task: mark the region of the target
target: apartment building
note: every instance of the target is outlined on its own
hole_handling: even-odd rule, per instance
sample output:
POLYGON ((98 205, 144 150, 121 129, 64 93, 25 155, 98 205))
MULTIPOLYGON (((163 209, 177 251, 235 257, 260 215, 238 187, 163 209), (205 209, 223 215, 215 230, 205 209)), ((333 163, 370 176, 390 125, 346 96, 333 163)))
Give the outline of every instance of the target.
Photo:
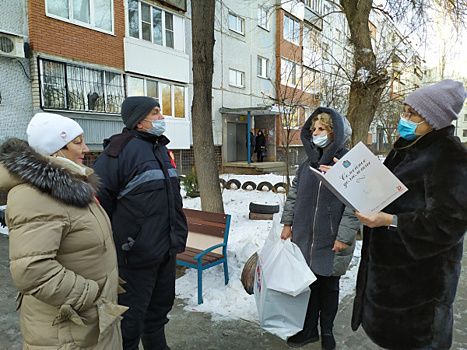
POLYGON ((275 159, 275 117, 277 110, 274 105, 276 70, 275 72, 276 20, 275 1, 252 1, 218 0, 216 4, 213 91, 213 117, 214 143, 222 153, 222 162, 247 161, 247 142, 249 133, 248 129, 263 130, 267 139, 268 157, 269 161, 275 159))
MULTIPOLYGON (((33 114, 39 111, 48 111, 71 117, 81 124, 85 132, 85 140, 92 152, 89 162, 101 151, 103 139, 121 131, 120 106, 125 96, 144 95, 157 98, 167 122, 167 133, 178 164, 191 168, 193 161, 190 108, 192 99, 191 20, 190 2, 177 0, 43 0, 33 1, 21 0, 22 6, 3 4, 0 13, 0 117, 1 137, 14 136, 25 138, 26 126, 33 114)), ((262 0, 252 1, 216 0, 216 7, 212 107, 213 135, 219 162, 246 161, 248 129, 262 130, 267 138, 268 160, 284 160, 286 150, 291 163, 297 164, 302 156, 300 128, 317 105, 331 106, 345 114, 350 84, 349 78, 353 73, 353 58, 345 16, 336 12, 334 2, 323 0, 262 0)), ((379 60, 388 59, 392 78, 388 94, 394 100, 400 100, 406 90, 420 85, 420 60, 410 45, 388 20, 379 13, 374 13, 369 24, 379 60), (390 48, 391 55, 383 55, 382 47, 390 48)), ((376 123, 371 134, 371 143, 382 136, 376 136, 381 125, 376 123)))
POLYGON ((416 49, 412 44, 408 35, 401 32, 390 18, 384 13, 373 11, 370 16, 370 28, 374 45, 374 50, 379 64, 387 70, 390 80, 382 95, 380 105, 376 112, 375 118, 370 128, 369 135, 369 145, 373 146, 373 151, 379 153, 387 153, 398 136, 397 128, 403 108, 403 101, 408 94, 421 86, 423 76, 421 66, 422 62, 416 49))
POLYGON ((119 117, 120 106, 125 96, 123 42, 125 34, 124 2, 109 0, 95 2, 91 0, 79 1, 57 0, 27 1, 30 46, 31 84, 33 112, 45 111, 59 114, 75 119, 83 128, 86 142, 92 152, 101 150, 103 139, 122 129, 123 125, 119 117))
POLYGON ((181 158, 181 150, 190 150, 190 124, 189 107, 191 99, 190 75, 191 23, 185 1, 93 0, 51 0, 29 1, 23 0, 23 6, 2 4, 0 36, 0 59, 2 74, 0 93, 3 97, 0 103, 1 114, 2 137, 13 136, 24 138, 27 124, 34 113, 41 111, 57 113, 77 120, 83 128, 86 142, 91 151, 88 160, 90 164, 101 150, 103 139, 121 131, 124 126, 120 117, 120 106, 126 96, 139 95, 152 96, 159 101, 167 123, 167 135, 171 140, 171 146, 181 158), (6 37, 15 44, 15 52, 2 54, 1 49, 7 50, 6 37))
POLYGON ((320 95, 321 74, 323 62, 321 50, 323 25, 322 15, 323 11, 323 0, 291 1, 280 1, 280 6, 277 10, 276 61, 276 70, 278 74, 276 81, 276 88, 277 94, 275 99, 280 111, 280 116, 276 119, 278 159, 287 160, 291 163, 298 164, 303 155, 302 143, 300 137, 301 127, 313 110, 319 105, 320 95))
POLYGON ((33 111, 31 89, 31 79, 29 58, 30 52, 26 0, 19 0, 15 2, 2 2, 0 13, 0 143, 9 137, 16 137, 25 138, 26 134, 26 127, 32 115, 33 111))
POLYGON ((154 1, 126 0, 125 16, 126 32, 123 40, 124 66, 126 81, 126 96, 142 95, 154 97, 159 101, 166 123, 166 130, 165 134, 171 141, 168 147, 174 151, 177 163, 182 165, 184 156, 190 159, 191 129, 191 121, 190 112, 192 96, 191 75, 192 70, 191 51, 191 13, 189 4, 185 1, 170 0, 166 1, 154 1))

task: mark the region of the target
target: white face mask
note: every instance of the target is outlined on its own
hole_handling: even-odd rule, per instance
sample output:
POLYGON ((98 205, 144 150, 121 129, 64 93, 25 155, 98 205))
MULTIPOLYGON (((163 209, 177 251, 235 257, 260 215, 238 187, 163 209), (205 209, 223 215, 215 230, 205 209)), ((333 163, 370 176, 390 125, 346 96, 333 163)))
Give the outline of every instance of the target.
MULTIPOLYGON (((76 169, 79 169, 80 173, 82 173, 84 176, 86 173, 86 167, 79 164, 75 162, 74 162, 66 157, 61 150, 58 151, 63 155, 59 158, 63 158, 68 162, 76 167, 76 169)), ((55 157, 57 157, 56 155, 55 157)))
POLYGON ((312 140, 315 145, 320 148, 325 148, 331 141, 327 136, 329 135, 325 134, 320 134, 322 135, 313 136, 313 138, 312 140))
POLYGON ((151 120, 143 119, 152 123, 152 128, 148 129, 146 129, 148 133, 150 133, 157 136, 161 136, 165 131, 166 130, 166 126, 165 119, 151 120))

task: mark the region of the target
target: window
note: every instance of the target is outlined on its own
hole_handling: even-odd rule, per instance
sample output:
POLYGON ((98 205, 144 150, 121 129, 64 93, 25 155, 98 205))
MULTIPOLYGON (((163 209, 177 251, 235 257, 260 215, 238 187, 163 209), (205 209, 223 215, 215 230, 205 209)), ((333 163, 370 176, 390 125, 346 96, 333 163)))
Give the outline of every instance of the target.
POLYGON ((296 85, 298 81, 297 79, 298 75, 298 70, 297 63, 289 60, 283 59, 281 59, 281 83, 285 85, 296 85))
POLYGON ((370 21, 368 22, 370 34, 372 39, 376 40, 377 30, 376 26, 371 22, 370 21))
POLYGON ((303 90, 311 91, 316 93, 319 87, 319 71, 318 71, 304 67, 303 68, 303 79, 302 77, 303 90))
POLYGON ((467 137, 467 131, 465 128, 463 131, 463 137, 467 137))
POLYGON ((336 27, 336 37, 335 37, 338 42, 341 42, 342 40, 342 32, 338 29, 336 27))
POLYGON ((245 78, 244 77, 244 72, 238 71, 233 69, 229 69, 229 85, 240 87, 244 87, 245 78))
POLYGON ((467 122, 467 114, 465 114, 464 117, 464 122, 467 122))
POLYGON ((184 19, 171 13, 158 8, 138 0, 128 0, 128 32, 129 36, 151 42, 159 45, 184 51, 184 19))
POLYGON ((309 7, 315 11, 315 12, 320 13, 321 13, 322 4, 322 0, 304 0, 303 2, 309 7))
POLYGON ((328 53, 329 47, 327 43, 323 43, 322 46, 323 53, 322 51, 322 53, 323 59, 327 60, 329 59, 329 55, 328 53))
POLYGON ((312 51, 318 52, 320 45, 320 37, 319 33, 310 26, 308 25, 304 25, 303 40, 303 47, 307 49, 314 50, 312 51))
POLYGON ((264 78, 268 78, 269 62, 269 60, 265 58, 258 56, 257 61, 257 75, 260 77, 264 78))
POLYGON ((70 110, 115 113, 119 113, 124 98, 123 75, 119 73, 77 65, 49 60, 40 59, 41 106, 44 108, 52 108, 70 110))
POLYGON ((146 96, 153 97, 158 101, 161 106, 162 114, 167 117, 168 116, 179 118, 185 118, 185 86, 183 86, 158 80, 128 76, 127 80, 128 96, 146 96))
POLYGON ((282 118, 283 128, 286 129, 295 129, 299 127, 299 109, 297 108, 290 108, 290 112, 289 113, 285 113, 282 118))
POLYGON ((111 32, 113 31, 113 11, 112 0, 46 0, 46 7, 47 15, 55 16, 75 24, 111 32))
POLYGON ((283 35, 284 39, 289 41, 297 45, 301 44, 300 43, 300 22, 287 14, 284 13, 284 22, 283 35))
POLYGON ((258 9, 258 26, 259 26, 265 29, 268 29, 267 21, 267 17, 268 13, 267 9, 261 6, 259 6, 258 9))
POLYGON ((243 19, 236 15, 232 13, 229 13, 229 29, 233 31, 237 32, 241 34, 244 34, 244 19, 243 19))

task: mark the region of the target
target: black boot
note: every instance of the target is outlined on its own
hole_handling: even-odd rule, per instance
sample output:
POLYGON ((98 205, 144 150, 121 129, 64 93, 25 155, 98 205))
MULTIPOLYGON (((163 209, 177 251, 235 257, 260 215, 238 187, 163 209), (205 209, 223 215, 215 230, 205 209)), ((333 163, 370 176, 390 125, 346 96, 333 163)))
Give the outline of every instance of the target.
POLYGON ((314 329, 305 329, 292 336, 287 339, 287 345, 290 347, 296 348, 301 347, 309 343, 317 342, 319 340, 319 336, 317 328, 312 328, 314 329))
POLYGON ((145 350, 170 350, 166 342, 164 328, 161 328, 161 329, 155 332, 147 334, 142 334, 141 339, 142 343, 145 350))
POLYGON ((321 339, 322 346, 322 350, 335 350, 336 346, 336 342, 334 337, 333 334, 332 329, 330 330, 322 330, 321 339))

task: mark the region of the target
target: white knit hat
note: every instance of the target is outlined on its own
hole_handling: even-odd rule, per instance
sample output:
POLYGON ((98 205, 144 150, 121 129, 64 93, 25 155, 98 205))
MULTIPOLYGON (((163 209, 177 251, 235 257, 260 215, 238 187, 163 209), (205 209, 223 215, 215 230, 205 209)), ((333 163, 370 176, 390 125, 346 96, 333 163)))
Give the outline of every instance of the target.
POLYGON ((78 136, 83 134, 83 130, 77 122, 69 118, 57 114, 47 113, 37 113, 31 120, 27 128, 28 143, 36 152, 47 155, 51 155, 62 148, 78 136))

